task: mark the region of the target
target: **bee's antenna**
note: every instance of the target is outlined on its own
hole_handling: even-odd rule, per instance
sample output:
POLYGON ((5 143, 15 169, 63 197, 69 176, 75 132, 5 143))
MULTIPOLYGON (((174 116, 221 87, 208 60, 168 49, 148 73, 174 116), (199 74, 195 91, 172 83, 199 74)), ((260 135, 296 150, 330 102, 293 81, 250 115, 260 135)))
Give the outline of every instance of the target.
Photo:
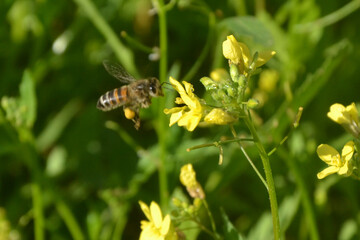
POLYGON ((162 85, 167 84, 171 86, 173 85, 168 82, 162 82, 161 85, 164 89, 170 90, 174 90, 173 88, 169 88, 162 85))

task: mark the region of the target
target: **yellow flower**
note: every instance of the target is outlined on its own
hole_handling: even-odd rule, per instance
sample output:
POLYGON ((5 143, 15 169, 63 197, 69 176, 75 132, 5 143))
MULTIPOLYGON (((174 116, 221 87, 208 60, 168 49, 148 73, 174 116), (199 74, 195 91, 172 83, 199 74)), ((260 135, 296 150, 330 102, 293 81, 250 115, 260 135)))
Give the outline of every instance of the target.
POLYGON ((223 41, 223 53, 224 57, 228 59, 234 64, 239 65, 240 70, 242 74, 246 75, 246 72, 249 68, 251 64, 255 64, 253 66, 254 69, 261 66, 271 59, 271 57, 275 55, 276 51, 263 51, 258 53, 258 58, 257 58, 255 63, 251 63, 253 62, 253 58, 247 46, 243 43, 237 41, 233 35, 227 36, 227 40, 223 41))
POLYGON ((352 172, 351 163, 350 161, 353 155, 354 151, 354 141, 350 141, 343 147, 341 157, 337 150, 330 146, 326 144, 322 144, 318 146, 317 151, 318 157, 330 166, 317 174, 318 179, 322 179, 331 174, 336 173, 340 175, 344 175, 349 176, 352 172))
POLYGON ((181 168, 180 175, 180 180, 183 185, 187 188, 187 190, 191 197, 195 198, 199 198, 201 199, 205 198, 205 194, 200 184, 200 183, 197 182, 196 177, 196 173, 193 168, 192 164, 186 164, 181 168))
POLYGON ((141 226, 142 232, 141 232, 139 240, 177 240, 177 234, 173 230, 171 223, 171 219, 168 213, 163 219, 161 210, 159 206, 156 202, 152 201, 149 208, 143 201, 139 201, 140 206, 145 215, 149 221, 145 220, 141 221, 141 226))
POLYGON ((335 103, 330 107, 330 111, 327 114, 328 117, 335 122, 343 126, 345 129, 356 137, 359 137, 360 133, 359 120, 357 108, 356 109, 355 103, 353 103, 347 106, 346 107, 341 104, 335 103))
POLYGON ((328 112, 327 116, 332 120, 337 123, 342 124, 350 124, 354 123, 358 124, 359 122, 358 116, 358 112, 356 108, 355 103, 353 103, 347 106, 346 107, 341 104, 335 103, 330 108, 330 112, 328 112))
POLYGON ((179 93, 181 98, 177 98, 175 102, 178 104, 186 104, 186 106, 181 107, 177 107, 170 109, 164 109, 164 114, 171 114, 169 127, 177 122, 179 126, 183 126, 189 131, 193 131, 199 123, 203 115, 204 109, 199 99, 193 92, 194 90, 192 84, 184 81, 182 82, 184 87, 176 80, 170 76, 170 82, 177 92, 179 93))

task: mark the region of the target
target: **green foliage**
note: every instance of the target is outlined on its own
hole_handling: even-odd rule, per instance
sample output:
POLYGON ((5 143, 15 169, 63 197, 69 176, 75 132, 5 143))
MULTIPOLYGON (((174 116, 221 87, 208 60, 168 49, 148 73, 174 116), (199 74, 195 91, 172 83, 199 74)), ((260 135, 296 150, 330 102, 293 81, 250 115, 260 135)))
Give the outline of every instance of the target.
POLYGON ((192 222, 183 222, 178 229, 190 239, 210 239, 205 230, 217 229, 214 238, 222 236, 226 239, 270 239, 274 232, 267 188, 246 160, 251 158, 261 175, 265 175, 262 164, 264 154, 271 152, 268 157, 275 185, 282 239, 360 239, 358 180, 332 175, 320 181, 315 175, 326 167, 316 154, 318 144, 326 143, 339 150, 352 138, 326 116, 332 103, 340 103, 346 106, 353 102, 359 103, 359 64, 360 34, 358 28, 360 3, 356 0, 345 3, 337 1, 249 1, 153 0, 118 1, 80 0, 54 3, 50 1, 17 0, 0 2, 0 10, 5 20, 0 25, 0 73, 0 227, 0 240, 19 235, 23 239, 138 239, 140 232, 140 221, 146 218, 139 208, 138 201, 159 202, 164 215, 174 210, 170 197, 175 197, 191 205, 185 188, 180 188, 179 175, 180 169, 184 164, 193 163, 197 180, 203 186, 208 206, 203 204, 198 219, 204 221, 201 230, 192 222), (216 68, 229 69, 222 52, 222 43, 230 33, 248 45, 254 57, 264 50, 273 50, 277 53, 266 65, 254 72, 245 94, 247 99, 254 99, 251 121, 256 125, 249 131, 240 116, 240 123, 234 125, 240 139, 234 139, 232 130, 228 126, 198 127, 192 134, 177 126, 168 127, 169 119, 163 112, 163 108, 172 108, 177 93, 164 84, 165 98, 154 99, 150 108, 141 110, 141 128, 137 132, 133 127, 133 123, 125 118, 121 109, 103 113, 96 109, 96 102, 103 93, 122 85, 106 73, 101 63, 105 59, 116 59, 133 75, 139 78, 154 76, 166 82, 169 76, 192 83, 197 95, 207 101, 211 98, 219 100, 235 95, 234 83, 229 79, 217 83, 210 74, 216 68), (268 68, 276 71, 278 78, 270 92, 261 88, 262 70, 268 68), (255 129, 265 150, 260 158, 257 145, 250 131, 255 129), (295 130, 292 125, 299 107, 304 107, 302 118, 295 130), (218 166, 219 157, 224 162, 218 166))

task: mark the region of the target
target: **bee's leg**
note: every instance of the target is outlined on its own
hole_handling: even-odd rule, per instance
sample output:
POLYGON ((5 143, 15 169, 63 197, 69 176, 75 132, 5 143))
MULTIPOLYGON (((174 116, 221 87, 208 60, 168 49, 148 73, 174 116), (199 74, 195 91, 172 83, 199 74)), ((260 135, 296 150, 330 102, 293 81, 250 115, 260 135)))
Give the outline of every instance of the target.
POLYGON ((151 104, 151 97, 147 97, 149 98, 145 98, 141 103, 141 108, 148 108, 151 104))

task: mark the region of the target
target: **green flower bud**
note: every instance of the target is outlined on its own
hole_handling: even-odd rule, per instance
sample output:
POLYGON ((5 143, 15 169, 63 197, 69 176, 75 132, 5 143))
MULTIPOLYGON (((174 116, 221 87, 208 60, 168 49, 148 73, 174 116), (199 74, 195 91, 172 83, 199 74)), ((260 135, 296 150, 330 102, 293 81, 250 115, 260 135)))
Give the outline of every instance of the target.
POLYGON ((239 75, 239 71, 237 65, 233 64, 231 64, 230 67, 230 75, 232 79, 232 80, 236 82, 236 80, 235 80, 239 75))
POLYGON ((200 80, 201 82, 204 86, 207 91, 209 90, 213 90, 218 89, 218 85, 215 81, 208 77, 202 77, 200 80))
POLYGON ((254 99, 249 99, 247 103, 248 108, 253 109, 255 109, 258 105, 259 104, 258 100, 254 99))

